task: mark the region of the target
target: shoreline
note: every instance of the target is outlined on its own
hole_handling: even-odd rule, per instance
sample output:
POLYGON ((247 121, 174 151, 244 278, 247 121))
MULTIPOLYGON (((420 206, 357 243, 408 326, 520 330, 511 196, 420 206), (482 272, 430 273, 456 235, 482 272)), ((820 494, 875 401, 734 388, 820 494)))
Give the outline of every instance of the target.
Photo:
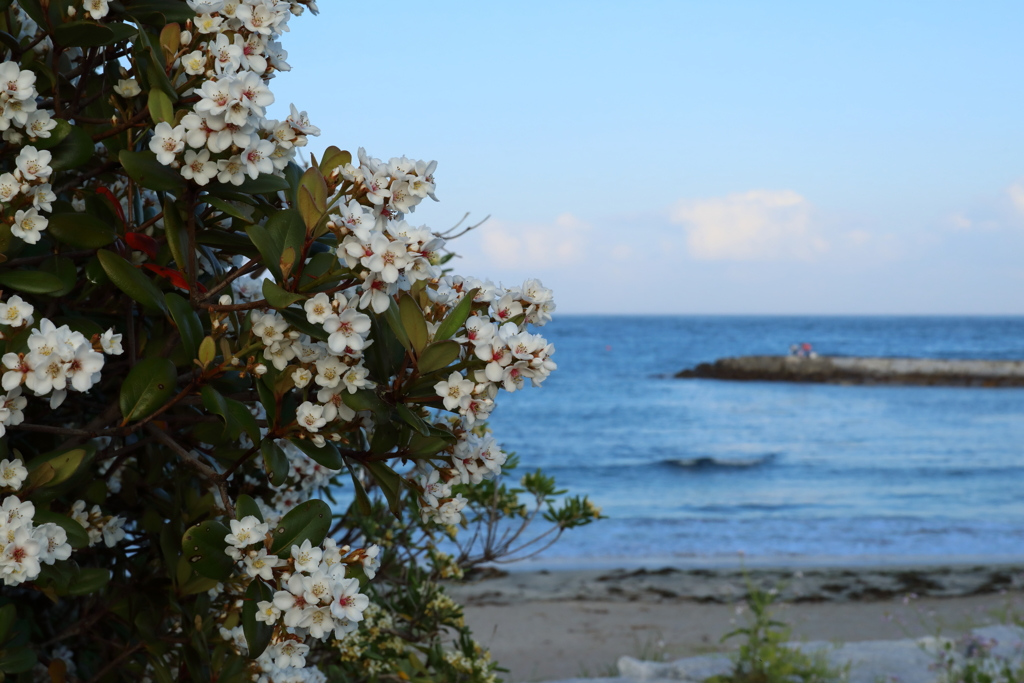
POLYGON ((815 563, 757 564, 749 559, 741 566, 668 566, 567 569, 539 569, 510 572, 484 571, 461 582, 448 582, 445 586, 453 598, 465 605, 502 605, 579 600, 602 602, 689 602, 731 604, 746 599, 749 584, 764 590, 778 589, 781 602, 857 602, 890 600, 906 596, 946 598, 997 594, 1002 591, 1024 591, 1024 561, 987 562, 982 558, 958 558, 953 562, 871 564, 844 562, 829 564, 815 563))

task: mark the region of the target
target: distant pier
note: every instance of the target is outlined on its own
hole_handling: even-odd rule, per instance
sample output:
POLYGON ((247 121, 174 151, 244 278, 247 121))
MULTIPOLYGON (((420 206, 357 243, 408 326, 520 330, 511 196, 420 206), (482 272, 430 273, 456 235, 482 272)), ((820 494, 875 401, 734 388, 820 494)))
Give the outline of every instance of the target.
POLYGON ((676 378, 704 378, 747 381, 774 381, 842 384, 963 386, 988 387, 1024 387, 1024 361, 988 360, 958 360, 902 358, 822 356, 816 357, 781 356, 742 356, 719 359, 712 363, 703 363, 675 374, 676 378))

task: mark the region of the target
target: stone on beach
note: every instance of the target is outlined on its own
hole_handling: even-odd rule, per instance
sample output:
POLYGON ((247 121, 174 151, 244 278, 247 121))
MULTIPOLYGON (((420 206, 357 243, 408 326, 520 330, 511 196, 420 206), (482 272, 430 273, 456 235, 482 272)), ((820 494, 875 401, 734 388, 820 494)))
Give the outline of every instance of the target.
MULTIPOLYGON (((898 681, 902 683, 936 683, 942 679, 942 672, 935 666, 939 655, 950 641, 943 638, 926 637, 917 639, 906 639, 887 641, 862 641, 838 645, 824 641, 787 644, 808 653, 826 651, 830 664, 837 667, 850 665, 848 683, 877 683, 881 681, 898 681)), ((635 683, 639 681, 662 683, 685 681, 699 683, 713 676, 726 674, 731 670, 732 660, 725 653, 684 658, 670 663, 641 661, 630 657, 621 657, 618 663, 619 677, 609 678, 564 680, 557 683, 635 683)), ((971 633, 972 638, 996 642, 990 654, 1021 664, 1024 660, 1024 627, 1000 625, 973 629, 971 633)))

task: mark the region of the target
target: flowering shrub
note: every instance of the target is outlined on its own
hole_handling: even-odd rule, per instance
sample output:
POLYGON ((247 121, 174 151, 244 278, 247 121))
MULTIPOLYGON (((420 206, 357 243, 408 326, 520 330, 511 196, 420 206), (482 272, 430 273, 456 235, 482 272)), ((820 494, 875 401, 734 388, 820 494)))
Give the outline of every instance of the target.
POLYGON ((485 424, 500 394, 540 385, 555 368, 553 346, 533 331, 552 319, 553 295, 534 279, 511 289, 449 273, 445 237, 405 218, 435 192, 435 162, 375 158, 328 147, 319 160, 298 153, 319 130, 295 106, 284 121, 267 119, 273 75, 290 69, 278 40, 292 17, 317 8, 312 0, 0 0, 0 132, 0 330, 3 344, 0 413, 0 681, 203 681, 494 680, 496 666, 466 630, 460 610, 437 583, 481 564, 523 555, 600 516, 585 498, 562 498, 553 481, 538 471, 511 488, 503 477, 514 465, 485 424), (542 514, 548 530, 528 540, 523 529, 542 514))

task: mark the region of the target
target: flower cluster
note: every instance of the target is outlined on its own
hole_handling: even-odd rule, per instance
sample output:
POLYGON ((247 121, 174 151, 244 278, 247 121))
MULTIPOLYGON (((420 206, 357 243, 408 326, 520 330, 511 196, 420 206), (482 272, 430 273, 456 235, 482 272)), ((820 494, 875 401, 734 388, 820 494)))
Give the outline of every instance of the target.
MULTIPOLYGON (((163 121, 155 127, 149 146, 160 163, 180 169, 184 178, 204 187, 215 179, 221 184, 241 185, 247 176, 255 180, 261 174, 279 174, 294 159, 297 149, 307 144, 307 136, 319 136, 320 130, 310 123, 306 114, 291 106, 291 114, 283 121, 265 118, 266 108, 276 100, 266 83, 278 71, 288 71, 287 53, 275 39, 287 28, 288 19, 305 5, 316 11, 315 3, 277 2, 262 0, 187 0, 198 15, 193 26, 196 32, 182 31, 180 37, 181 48, 174 65, 175 86, 188 86, 187 93, 199 97, 192 110, 176 126, 163 121)), ((126 99, 138 97, 142 92, 134 78, 119 82, 119 94, 126 99)))
MULTIPOLYGON (((6 586, 12 586, 36 579, 41 571, 41 563, 52 565, 58 560, 67 560, 73 550, 67 540, 67 535, 63 528, 53 522, 34 526, 35 507, 31 501, 21 501, 17 496, 11 495, 5 498, 0 506, 0 574, 6 586)), ((20 461, 15 460, 16 465, 12 466, 5 460, 0 462, 0 471, 7 467, 20 468, 20 461)))
POLYGON ((127 519, 123 517, 114 515, 105 515, 98 505, 94 505, 87 513, 86 508, 86 501, 78 500, 73 504, 70 516, 85 529, 89 537, 89 547, 95 546, 102 541, 107 548, 114 548, 126 535, 125 526, 127 519))
MULTIPOLYGON (((21 420, 21 409, 25 407, 24 399, 16 393, 23 384, 37 396, 50 395, 50 408, 54 409, 60 406, 66 398, 68 389, 86 393, 99 381, 104 363, 104 354, 118 355, 122 353, 121 334, 115 334, 113 328, 89 341, 82 333, 71 330, 68 325, 57 326, 44 317, 28 338, 28 353, 7 353, 0 359, 7 370, 0 381, 7 394, 4 408, 0 408, 0 420, 5 409, 9 413, 3 424, 18 424, 21 420)), ((0 322, 21 326, 31 323, 33 308, 15 296, 6 303, 7 315, 0 309, 0 322)))

